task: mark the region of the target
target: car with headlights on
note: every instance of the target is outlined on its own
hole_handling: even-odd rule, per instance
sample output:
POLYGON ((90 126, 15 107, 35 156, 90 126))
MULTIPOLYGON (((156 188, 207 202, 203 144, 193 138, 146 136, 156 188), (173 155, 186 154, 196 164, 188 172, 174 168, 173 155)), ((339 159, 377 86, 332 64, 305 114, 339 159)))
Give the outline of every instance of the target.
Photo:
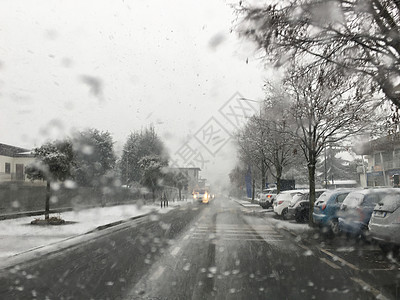
POLYGON ((198 202, 208 204, 210 200, 210 195, 206 189, 195 189, 193 192, 193 199, 198 202))

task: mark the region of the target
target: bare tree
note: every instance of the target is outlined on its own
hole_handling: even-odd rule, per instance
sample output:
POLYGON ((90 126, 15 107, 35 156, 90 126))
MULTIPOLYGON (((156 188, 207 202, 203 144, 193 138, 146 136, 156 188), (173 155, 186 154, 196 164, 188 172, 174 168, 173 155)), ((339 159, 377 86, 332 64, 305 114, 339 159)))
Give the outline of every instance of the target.
POLYGON ((244 128, 238 132, 237 137, 237 143, 239 147, 239 157, 246 165, 250 166, 252 172, 253 182, 253 194, 252 199, 254 202, 254 194, 256 171, 258 171, 260 175, 261 179, 261 187, 265 189, 266 177, 268 166, 266 157, 267 137, 267 129, 264 125, 262 121, 261 112, 259 116, 252 116, 248 121, 244 128))
POLYGON ((372 79, 371 94, 378 87, 399 109, 400 105, 400 93, 397 85, 400 74, 400 2, 396 0, 328 0, 324 1, 316 0, 307 0, 277 1, 271 0, 269 5, 261 7, 241 5, 236 9, 243 17, 238 32, 256 41, 261 49, 266 50, 266 58, 279 66, 293 58, 305 53, 313 55, 313 59, 309 64, 333 63, 357 75, 363 74, 372 79))
POLYGON ((293 155, 297 152, 295 151, 293 135, 289 132, 293 129, 294 124, 290 119, 288 112, 287 102, 277 90, 274 90, 268 94, 268 99, 260 112, 260 116, 252 116, 238 136, 239 154, 242 160, 260 171, 261 175, 261 186, 265 188, 267 170, 276 180, 278 192, 281 190, 281 180, 284 170, 292 161, 293 155))
POLYGON ((266 154, 265 158, 267 162, 271 175, 276 179, 278 194, 281 189, 281 180, 285 169, 294 162, 294 159, 297 153, 297 146, 293 137, 293 132, 295 125, 289 114, 289 110, 288 99, 285 99, 285 95, 280 91, 274 89, 269 92, 267 105, 265 107, 264 119, 262 120, 267 133, 266 136, 267 140, 265 152, 266 154))
POLYGON ((296 136, 300 147, 307 162, 308 167, 310 191, 310 222, 312 222, 313 205, 315 201, 315 173, 317 160, 322 151, 328 144, 332 145, 364 130, 370 125, 374 123, 373 111, 377 103, 366 93, 363 81, 354 77, 350 78, 343 73, 341 69, 329 64, 324 64, 317 67, 293 67, 284 82, 286 88, 293 102, 291 111, 297 125, 296 136))

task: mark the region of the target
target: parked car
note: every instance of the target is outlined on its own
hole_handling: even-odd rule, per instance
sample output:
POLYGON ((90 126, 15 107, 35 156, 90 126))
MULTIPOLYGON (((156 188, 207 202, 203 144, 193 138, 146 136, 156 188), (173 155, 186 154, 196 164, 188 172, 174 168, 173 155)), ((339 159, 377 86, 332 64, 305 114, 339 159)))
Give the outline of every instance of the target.
POLYGON ((334 190, 329 190, 324 192, 320 196, 316 201, 314 206, 313 217, 313 222, 318 226, 324 229, 324 231, 334 233, 336 236, 339 232, 339 228, 337 212, 339 211, 340 207, 344 200, 350 192, 354 191, 354 189, 338 189, 334 190))
POLYGON ((277 215, 282 216, 283 219, 286 219, 286 216, 288 212, 288 208, 291 200, 296 194, 300 194, 305 191, 303 190, 287 190, 289 191, 284 191, 278 194, 273 204, 274 211, 277 215))
POLYGON ((273 206, 273 203, 276 198, 277 194, 277 189, 273 188, 275 189, 268 189, 264 190, 260 199, 259 203, 264 209, 269 208, 273 206))
MULTIPOLYGON (((295 219, 297 223, 298 222, 307 222, 309 219, 309 191, 301 193, 301 196, 294 196, 290 203, 288 209, 287 219, 295 219)), ((318 199, 320 195, 326 191, 326 189, 316 189, 315 191, 315 195, 316 199, 318 199)))
POLYGON ((375 207, 373 212, 368 226, 371 238, 377 241, 380 246, 385 252, 392 250, 398 253, 400 245, 400 194, 390 194, 382 198, 375 207))
POLYGON ((348 235, 358 236, 365 238, 368 234, 368 224, 375 206, 379 202, 387 195, 400 193, 400 190, 396 189, 380 188, 382 189, 369 189, 353 191, 347 195, 342 204, 339 213, 339 230, 340 230, 348 235))
POLYGON ((260 192, 256 193, 256 194, 254 198, 254 201, 258 203, 259 203, 261 199, 263 196, 261 192, 260 192))

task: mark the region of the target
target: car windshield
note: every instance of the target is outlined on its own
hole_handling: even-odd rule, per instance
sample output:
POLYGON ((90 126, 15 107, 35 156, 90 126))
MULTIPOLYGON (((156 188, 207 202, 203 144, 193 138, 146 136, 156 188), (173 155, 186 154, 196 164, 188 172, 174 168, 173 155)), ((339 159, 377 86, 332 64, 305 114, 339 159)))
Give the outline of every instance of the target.
POLYGON ((353 193, 349 193, 349 194, 345 199, 342 204, 350 207, 357 207, 361 204, 364 199, 365 195, 360 193, 354 192, 353 193))
POLYGON ((204 190, 196 190, 195 193, 202 194, 204 194, 208 191, 204 190))
POLYGON ((399 299, 400 295, 400 205, 397 196, 382 197, 390 191, 400 191, 400 0, 394 0, 79 0, 57 1, 1 0, 0 5, 0 247, 0 300, 92 299, 96 300, 177 299, 399 299), (352 191, 347 198, 343 190, 352 191))
POLYGON ((317 198, 317 202, 315 203, 322 203, 327 202, 333 193, 331 192, 330 192, 326 191, 328 192, 324 192, 317 198))
POLYGON ((400 195, 398 194, 390 194, 385 196, 384 196, 377 205, 377 208, 381 207, 385 210, 392 211, 396 210, 400 205, 400 195))

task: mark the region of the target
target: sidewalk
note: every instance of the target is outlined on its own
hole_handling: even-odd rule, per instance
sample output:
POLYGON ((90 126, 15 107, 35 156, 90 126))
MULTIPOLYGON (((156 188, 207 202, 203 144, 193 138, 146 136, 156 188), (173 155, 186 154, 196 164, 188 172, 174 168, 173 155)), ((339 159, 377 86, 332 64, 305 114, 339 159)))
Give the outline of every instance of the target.
POLYGON ((0 221, 0 258, 4 259, 13 256, 52 244, 96 230, 104 229, 112 226, 117 225, 136 217, 146 215, 150 213, 166 213, 176 208, 193 203, 190 201, 181 201, 177 202, 169 202, 169 207, 161 209, 159 201, 149 205, 138 206, 134 204, 105 207, 99 207, 53 214, 51 216, 60 216, 68 223, 63 225, 50 225, 46 226, 34 225, 30 225, 30 222, 36 218, 44 218, 44 216, 31 216, 15 219, 4 220, 0 221))
POLYGON ((257 203, 251 203, 251 201, 247 200, 242 200, 234 198, 231 198, 239 204, 245 207, 257 207, 261 208, 261 206, 257 203))

